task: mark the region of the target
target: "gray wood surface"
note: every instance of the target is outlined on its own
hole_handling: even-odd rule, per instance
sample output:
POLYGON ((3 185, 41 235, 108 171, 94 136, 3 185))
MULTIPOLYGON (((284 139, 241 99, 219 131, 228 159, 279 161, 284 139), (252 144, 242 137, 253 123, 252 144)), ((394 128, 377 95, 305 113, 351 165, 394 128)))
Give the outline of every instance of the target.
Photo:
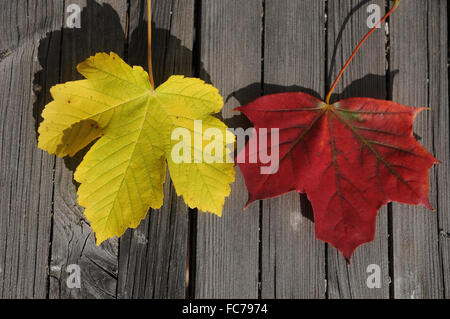
MULTIPOLYGON (((325 244, 315 239, 313 223, 306 216, 312 216, 311 208, 305 196, 292 192, 280 197, 263 201, 262 244, 262 298, 326 298, 326 285, 325 244)), ((304 1, 288 0, 265 0, 265 18, 264 35, 265 39, 264 62, 264 94, 298 90, 308 93, 307 89, 313 90, 323 98, 325 86, 325 7, 323 1, 311 0, 304 1)))
MULTIPOLYGON (((254 204, 243 211, 247 196, 244 182, 237 168, 236 180, 232 187, 231 196, 226 200, 222 218, 202 212, 198 212, 197 223, 195 262, 196 267, 195 280, 195 298, 258 298, 259 242, 259 203, 254 204)), ((251 86, 248 93, 255 97, 260 94, 260 90, 250 85, 255 84, 260 88, 261 70, 261 17, 262 1, 258 0, 241 1, 237 0, 202 0, 201 5, 200 48, 201 61, 203 65, 200 74, 202 78, 213 83, 225 98, 233 94, 222 110, 222 117, 230 127, 243 126, 243 116, 231 111, 232 108, 240 105, 240 93, 232 94, 244 87, 251 86)))
MULTIPOLYGON (((247 196, 246 187, 238 168, 231 195, 226 201, 222 218, 188 209, 169 181, 165 186, 165 201, 162 209, 150 213, 137 229, 127 231, 122 238, 110 240, 96 247, 94 235, 78 204, 73 173, 85 152, 71 159, 58 159, 37 148, 37 129, 42 109, 51 99, 49 90, 54 84, 81 78, 75 68, 78 63, 97 52, 115 51, 133 65, 146 66, 146 0, 6 0, 0 2, 0 223, 0 298, 334 298, 450 298, 450 173, 448 51, 448 4, 446 0, 404 0, 390 19, 388 33, 382 25, 365 44, 337 86, 333 100, 353 96, 387 98, 411 106, 429 106, 432 110, 419 114, 414 128, 420 142, 442 162, 431 170, 430 194, 435 213, 424 208, 397 204, 382 208, 377 219, 376 240, 357 249, 349 267, 335 248, 315 239, 311 208, 305 196, 294 193, 254 203, 242 212, 247 196), (68 4, 81 4, 81 29, 69 29, 66 24, 68 4), (370 263, 381 266, 382 288, 368 289, 366 283, 370 263), (70 288, 67 284, 69 265, 79 265, 81 272, 81 288, 70 288)), ((341 67, 367 30, 368 4, 379 4, 383 13, 390 0, 153 0, 153 69, 157 86, 173 74, 195 75, 216 86, 224 97, 225 107, 219 116, 231 127, 249 127, 250 123, 232 108, 249 102, 262 94, 291 91, 301 91, 323 97, 341 67)))
MULTIPOLYGON (((388 253, 388 214, 386 205, 379 211, 377 219, 377 231, 373 242, 359 247, 351 259, 351 264, 347 265, 342 255, 334 247, 328 246, 328 298, 389 298, 389 289, 390 283, 388 253), (378 265, 381 270, 381 288, 368 288, 366 281, 370 273, 366 272, 369 265, 378 265)), ((369 30, 367 23, 369 15, 367 9, 370 4, 378 5, 381 10, 379 14, 384 15, 384 0, 370 1, 345 0, 328 2, 328 65, 327 69, 328 87, 332 84, 346 61, 351 55, 355 47, 369 30)), ((376 30, 363 46, 339 82, 331 101, 333 103, 341 99, 352 97, 371 97, 381 99, 387 99, 385 41, 385 23, 381 28, 376 30)))
MULTIPOLYGON (((429 150, 438 155, 434 147, 442 148, 446 146, 434 144, 434 139, 443 134, 448 135, 448 120, 446 123, 447 131, 437 131, 434 127, 434 123, 439 122, 440 110, 448 113, 448 88, 443 88, 436 79, 446 66, 440 58, 430 70, 430 54, 435 55, 441 44, 431 43, 428 37, 433 33, 447 32, 439 27, 428 29, 432 25, 430 19, 440 19, 440 15, 431 16, 431 10, 440 11, 441 9, 434 7, 438 1, 429 0, 427 1, 409 1, 399 8, 391 20, 390 36, 391 40, 391 69, 400 69, 399 74, 392 79, 393 83, 392 99, 400 103, 412 106, 427 106, 438 111, 436 115, 434 111, 424 112, 418 115, 414 129, 416 134, 421 137, 420 142, 429 150), (431 78, 435 87, 431 88, 431 78)), ((448 273, 449 269, 443 269, 442 254, 440 247, 438 215, 422 207, 393 204, 393 266, 394 298, 444 298, 443 273, 448 273)), ((448 205, 448 192, 444 194, 437 191, 436 176, 448 176, 447 166, 435 166, 431 172, 431 202, 433 206, 437 207, 439 196, 445 196, 440 201, 442 206, 442 200, 448 205)), ((448 162, 448 139, 447 141, 447 158, 440 159, 448 162)), ((440 210, 440 214, 448 214, 448 210, 440 210)))
POLYGON ((433 137, 433 143, 432 148, 435 156, 443 162, 434 169, 434 178, 431 182, 435 190, 434 196, 436 196, 435 208, 438 214, 439 248, 442 266, 444 295, 446 299, 450 299, 450 195, 450 189, 449 185, 450 177, 450 147, 449 134, 444 132, 449 132, 450 128, 448 64, 448 35, 446 31, 448 28, 448 2, 444 0, 430 1, 428 9, 428 55, 429 59, 428 63, 429 71, 429 106, 433 109, 432 113, 431 126, 433 137))
POLYGON ((60 28, 62 21, 62 2, 57 0, 43 1, 39 5, 25 1, 0 1, 0 74, 1 78, 0 87, 0 202, 0 298, 45 298, 47 294, 47 278, 51 220, 54 158, 37 148, 36 117, 40 112, 35 104, 48 100, 48 82, 58 75, 58 66, 59 54, 53 50, 58 44, 58 36, 48 42, 46 53, 50 66, 49 70, 41 70, 38 59, 38 50, 39 42, 47 33, 60 28), (35 91, 38 95, 36 98, 33 91, 33 82, 35 91))

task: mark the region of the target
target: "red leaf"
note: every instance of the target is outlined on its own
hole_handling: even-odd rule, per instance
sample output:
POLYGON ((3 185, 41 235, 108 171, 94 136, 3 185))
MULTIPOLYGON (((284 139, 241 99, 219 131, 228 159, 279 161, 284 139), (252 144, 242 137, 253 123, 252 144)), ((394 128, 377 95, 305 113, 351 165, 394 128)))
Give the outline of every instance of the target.
POLYGON ((313 206, 316 237, 337 247, 348 261, 358 246, 374 239, 377 212, 383 204, 393 201, 410 204, 423 205, 432 209, 428 199, 429 187, 428 177, 429 169, 438 161, 414 139, 412 129, 415 116, 425 108, 414 108, 388 101, 365 98, 351 98, 329 105, 305 93, 283 93, 261 97, 245 106, 236 108, 245 114, 253 123, 258 134, 261 128, 268 128, 267 136, 254 135, 244 150, 238 154, 238 164, 243 174, 249 193, 249 197, 247 205, 256 200, 274 197, 294 190, 301 193, 306 193, 313 206), (279 170, 274 174, 262 175, 259 167, 269 166, 260 161, 258 156, 258 163, 249 163, 249 145, 258 137, 267 139, 268 153, 279 149, 279 170), (271 145, 270 128, 279 128, 279 143, 271 145))

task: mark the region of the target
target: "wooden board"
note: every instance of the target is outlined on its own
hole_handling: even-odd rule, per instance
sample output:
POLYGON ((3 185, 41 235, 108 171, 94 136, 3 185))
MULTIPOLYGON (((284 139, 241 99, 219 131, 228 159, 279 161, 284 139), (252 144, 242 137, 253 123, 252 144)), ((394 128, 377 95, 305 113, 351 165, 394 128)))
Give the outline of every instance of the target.
POLYGON ((60 28, 62 21, 62 2, 58 0, 40 2, 40 4, 27 1, 0 2, 0 29, 2 33, 0 40, 0 74, 2 80, 0 84, 0 209, 0 298, 45 298, 47 294, 48 260, 51 222, 54 158, 37 148, 37 120, 41 107, 48 99, 48 82, 58 77, 59 63, 59 51, 55 50, 61 38, 55 37, 48 41, 45 50, 38 50, 39 42, 47 33, 60 28), (39 61, 43 57, 51 68, 50 70, 42 70, 39 61))
MULTIPOLYGON (((243 126, 246 122, 242 116, 231 112, 232 108, 240 105, 242 98, 255 97, 259 95, 261 72, 261 17, 262 1, 258 0, 241 1, 237 0, 202 0, 201 5, 200 46, 200 75, 219 89, 221 94, 226 98, 231 95, 221 114, 225 122, 231 127, 243 126), (246 93, 236 91, 249 87, 246 93)), ((194 297, 199 298, 258 298, 259 236, 259 207, 257 203, 251 206, 243 213, 243 208, 247 197, 245 185, 237 169, 236 181, 232 186, 231 195, 226 200, 222 218, 203 212, 198 212, 195 263, 196 267, 194 297)))
MULTIPOLYGON (((342 255, 333 246, 328 246, 328 298, 389 298, 389 289, 390 285, 388 253, 388 214, 387 205, 379 211, 377 219, 377 230, 374 242, 358 247, 351 259, 351 264, 347 265, 342 255), (367 270, 369 265, 376 265, 380 268, 381 288, 368 288, 367 279, 370 274, 367 270)), ((327 84, 329 88, 333 83, 339 72, 357 45, 369 30, 367 22, 372 12, 367 11, 369 5, 377 5, 380 10, 380 18, 384 15, 384 0, 365 2, 357 0, 350 1, 334 1, 328 2, 328 16, 327 31, 328 51, 327 84)), ((337 86, 331 99, 331 103, 350 97, 369 97, 381 99, 387 99, 386 57, 385 52, 386 43, 385 38, 385 23, 381 28, 376 30, 365 43, 344 74, 337 86)))
MULTIPOLYGON (((326 298, 325 260, 325 244, 315 239, 314 225, 310 219, 312 215, 311 207, 305 196, 293 192, 277 198, 263 201, 262 232, 262 298, 326 298)), ((320 96, 324 96, 325 80, 325 31, 325 7, 323 1, 311 0, 304 1, 288 0, 265 0, 264 31, 265 44, 264 55, 264 94, 292 91, 301 91, 320 96)))
MULTIPOLYGON (((83 209, 78 205, 76 192, 77 184, 73 179, 73 173, 85 154, 85 150, 78 153, 74 158, 56 159, 54 206, 53 233, 51 253, 50 274, 51 276, 49 298, 115 298, 117 287, 118 257, 118 239, 111 239, 105 242, 100 246, 96 246, 94 235, 83 214, 83 209), (81 288, 74 288, 67 285, 67 279, 71 273, 67 271, 69 265, 79 265, 81 274, 81 288)), ((98 52, 108 52, 113 51, 122 56, 125 50, 125 31, 127 7, 126 0, 95 1, 91 0, 78 0, 70 2, 81 6, 81 28, 69 28, 65 25, 62 31, 61 54, 61 75, 59 83, 82 78, 75 69, 77 64, 98 52)))
POLYGON ((429 1, 428 12, 428 55, 429 59, 428 63, 429 67, 429 106, 433 109, 432 114, 433 151, 435 156, 443 162, 435 168, 434 173, 435 193, 436 199, 435 206, 438 216, 439 248, 442 266, 444 294, 445 298, 450 299, 450 195, 450 189, 449 185, 450 179, 450 146, 449 139, 450 121, 449 98, 448 49, 448 4, 446 0, 429 1))
MULTIPOLYGON (((136 230, 128 230, 120 240, 118 298, 184 298, 186 294, 186 258, 188 247, 188 230, 189 222, 188 209, 181 198, 177 197, 168 173, 164 189, 165 198, 163 207, 159 210, 150 210, 149 215, 136 230)), ((152 2, 152 64, 156 85, 160 84, 173 74, 192 75, 192 53, 194 37, 194 0, 183 0, 171 1, 159 0, 152 2)), ((147 57, 146 41, 147 37, 146 1, 131 1, 129 25, 128 58, 130 64, 137 65, 146 65, 147 57)))
MULTIPOLYGON (((437 49, 436 44, 430 43, 429 35, 447 31, 436 27, 433 31, 428 29, 432 24, 430 19, 436 19, 439 15, 431 17, 429 10, 441 11, 432 4, 435 0, 427 1, 407 1, 408 5, 400 6, 391 20, 390 30, 391 48, 391 69, 397 69, 401 70, 397 76, 393 77, 393 85, 392 98, 396 102, 412 106, 428 106, 434 109, 448 111, 448 99, 442 105, 440 100, 446 96, 446 91, 438 92, 440 87, 437 78, 442 70, 436 71, 437 64, 430 69, 430 53, 437 49), (432 77, 434 86, 430 87, 432 77)), ((422 207, 393 204, 393 266, 394 298, 440 298, 444 296, 443 275, 444 271, 440 249, 438 214, 429 211, 422 207)), ((433 111, 421 113, 417 118, 414 130, 423 145, 436 155, 435 147, 444 147, 435 143, 434 139, 443 134, 448 135, 448 120, 446 126, 446 131, 438 131, 434 129, 434 124, 438 119, 433 111)), ((432 168, 431 175, 431 202, 435 208, 438 203, 438 196, 445 196, 444 202, 448 205, 448 193, 440 194, 436 187, 436 169, 444 174, 443 166, 432 168)), ((448 210, 440 213, 448 215, 448 210)), ((446 68, 444 63, 440 68, 446 68)))

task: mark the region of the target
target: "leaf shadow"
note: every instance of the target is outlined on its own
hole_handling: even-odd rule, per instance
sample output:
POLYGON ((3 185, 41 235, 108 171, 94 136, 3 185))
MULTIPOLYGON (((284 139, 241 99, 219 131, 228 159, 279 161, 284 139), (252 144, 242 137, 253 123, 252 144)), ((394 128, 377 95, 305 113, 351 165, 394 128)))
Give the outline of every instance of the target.
POLYGON ((335 40, 333 48, 333 51, 329 65, 329 69, 327 73, 326 83, 328 89, 331 85, 331 83, 333 74, 333 70, 336 65, 336 57, 340 42, 342 41, 343 33, 347 25, 350 21, 352 16, 362 7, 367 4, 371 2, 371 0, 362 0, 362 1, 355 5, 351 10, 346 16, 344 19, 338 34, 335 40))
MULTIPOLYGON (((53 85, 84 78, 75 70, 78 64, 98 52, 117 52, 129 65, 139 65, 147 70, 147 29, 145 1, 134 2, 139 6, 139 16, 135 18, 136 26, 128 39, 124 31, 123 22, 114 8, 108 3, 99 4, 94 0, 88 0, 86 5, 81 12, 81 28, 71 28, 65 27, 65 20, 63 29, 50 32, 40 40, 37 57, 42 69, 34 74, 33 85, 35 100, 32 111, 35 122, 36 142, 38 138, 38 127, 43 119, 41 115, 45 105, 52 101, 50 90, 53 85)), ((185 70, 192 70, 193 60, 193 51, 182 44, 181 40, 171 34, 169 30, 157 27, 155 23, 152 23, 152 57, 153 71, 156 85, 162 84, 173 73, 192 77, 192 73, 185 70), (169 59, 175 59, 175 53, 177 61, 183 61, 170 69, 166 66, 169 59)), ((72 157, 65 156, 64 161, 65 166, 74 173, 83 158, 95 141, 72 157)), ((210 77, 199 61, 199 68, 203 78, 206 82, 210 82, 210 77)), ((79 183, 72 179, 73 183, 78 190, 79 183)))

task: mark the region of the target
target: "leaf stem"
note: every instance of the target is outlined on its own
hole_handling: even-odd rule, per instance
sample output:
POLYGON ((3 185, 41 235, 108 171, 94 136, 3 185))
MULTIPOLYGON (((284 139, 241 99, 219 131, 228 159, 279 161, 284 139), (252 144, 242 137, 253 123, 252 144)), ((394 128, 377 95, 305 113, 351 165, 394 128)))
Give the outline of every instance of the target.
POLYGON ((147 0, 147 17, 148 23, 147 27, 148 31, 148 39, 147 43, 148 51, 148 69, 149 79, 152 89, 154 89, 154 81, 152 69, 152 59, 151 40, 151 0, 147 0))
POLYGON ((342 76, 344 72, 359 50, 363 44, 379 25, 385 21, 395 10, 398 6, 400 2, 400 0, 395 0, 395 2, 393 6, 387 14, 368 32, 358 45, 342 69, 336 79, 328 93, 325 100, 326 103, 329 104, 331 96, 338 82, 342 76))

